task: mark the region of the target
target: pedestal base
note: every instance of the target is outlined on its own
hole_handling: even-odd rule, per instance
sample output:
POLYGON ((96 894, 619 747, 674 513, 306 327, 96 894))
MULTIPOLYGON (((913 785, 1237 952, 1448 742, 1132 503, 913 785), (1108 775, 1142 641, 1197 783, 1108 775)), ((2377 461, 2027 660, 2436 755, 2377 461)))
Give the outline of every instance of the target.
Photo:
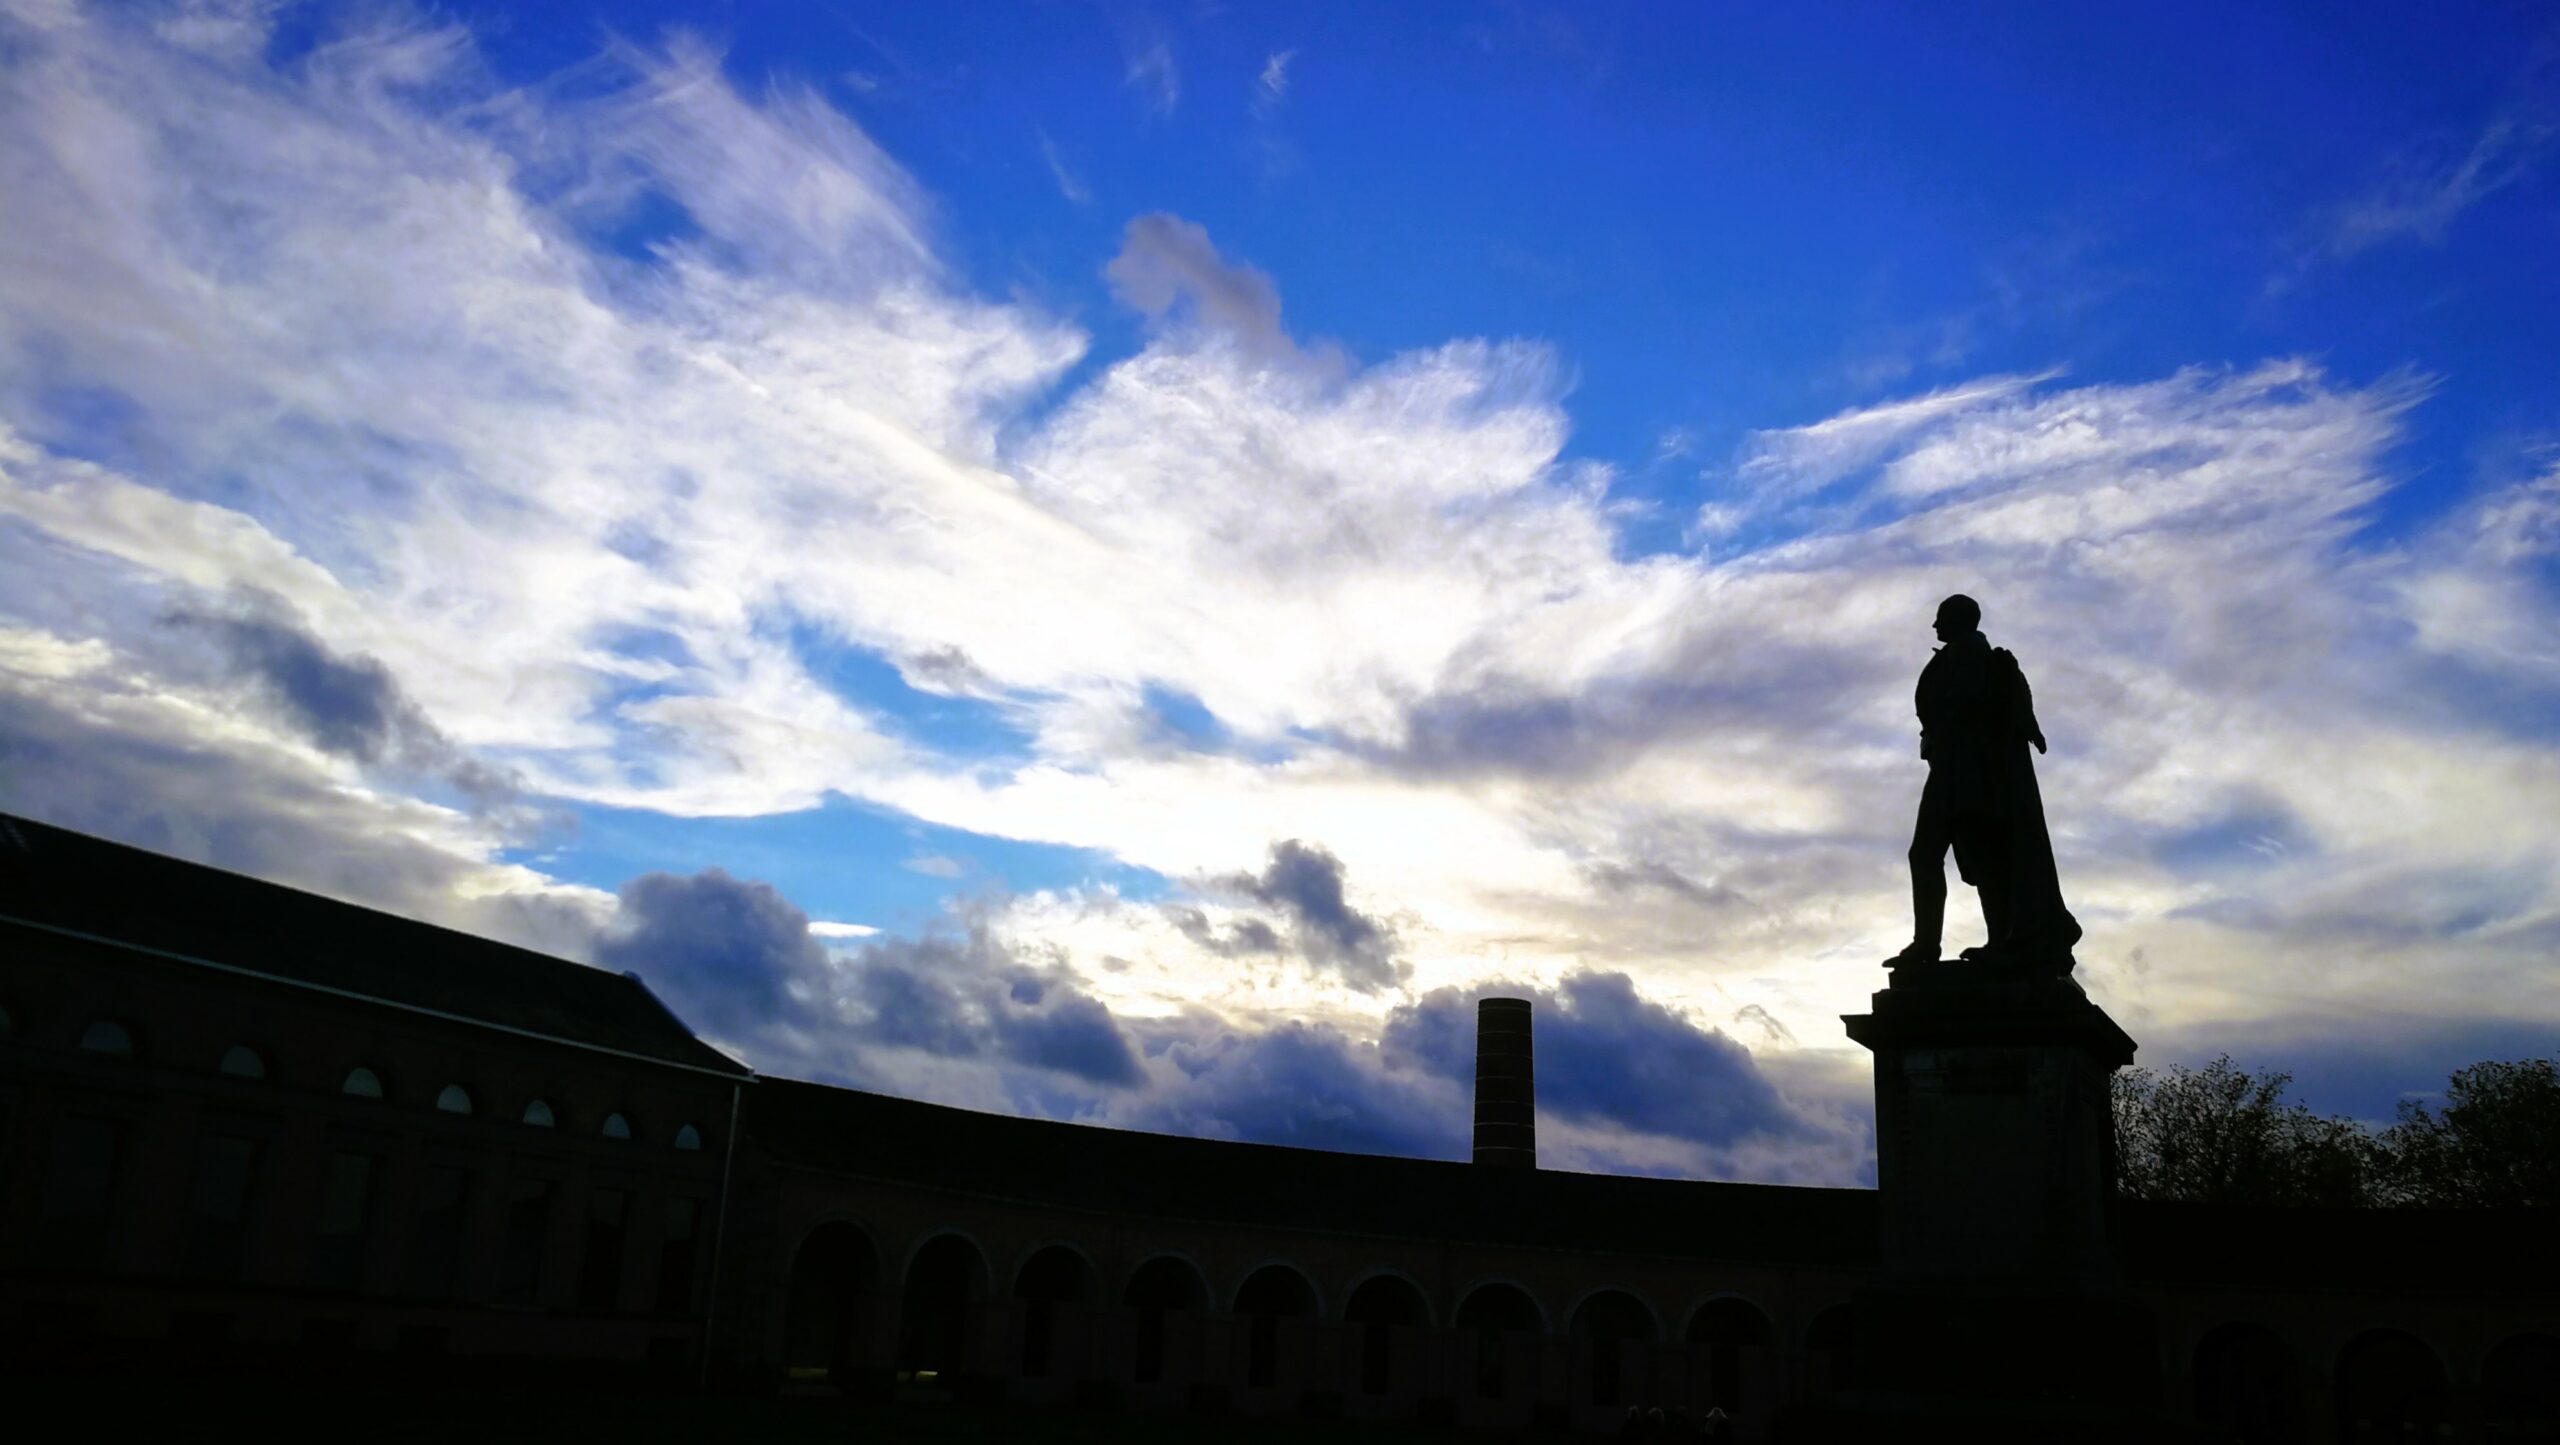
POLYGON ((1874 1051, 1883 1271, 1857 1304, 1853 1386, 1812 1417, 1829 1421, 1807 1439, 1905 1438, 1942 1432, 1970 1439, 2137 1440, 2176 1438, 2156 1415, 2158 1358, 2149 1319, 2118 1281, 2109 1223, 2114 1168, 2110 1074, 2132 1059, 2133 1041, 2067 977, 1965 960, 1902 967, 1868 1014, 1844 1018, 1851 1037, 1874 1051))

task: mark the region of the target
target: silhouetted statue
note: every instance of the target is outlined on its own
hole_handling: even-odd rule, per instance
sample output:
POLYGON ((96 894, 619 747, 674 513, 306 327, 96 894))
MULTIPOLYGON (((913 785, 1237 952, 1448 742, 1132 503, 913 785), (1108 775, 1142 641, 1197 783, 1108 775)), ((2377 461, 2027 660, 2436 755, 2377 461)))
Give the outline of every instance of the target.
POLYGON ((1916 693, 1923 758, 1930 764, 1909 855, 1913 884, 1914 938, 1886 967, 1940 960, 1946 899, 1945 856, 1952 848, 1960 875, 1979 893, 1988 933, 1986 945, 1963 950, 1963 957, 2067 973, 2081 929, 2064 905, 2029 748, 2041 753, 2048 746, 2035 717, 2030 687, 2013 653, 1992 647, 1980 630, 1979 604, 1960 593, 1941 602, 1933 627, 1942 643, 1920 675, 1916 693))

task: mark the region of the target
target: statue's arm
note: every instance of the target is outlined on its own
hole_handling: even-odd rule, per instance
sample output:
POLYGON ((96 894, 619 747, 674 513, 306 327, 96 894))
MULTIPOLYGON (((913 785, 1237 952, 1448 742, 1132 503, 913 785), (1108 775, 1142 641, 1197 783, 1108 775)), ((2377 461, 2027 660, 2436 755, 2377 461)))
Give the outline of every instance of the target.
POLYGON ((2033 745, 2039 754, 2047 752, 2047 741, 2041 730, 2035 714, 2031 688, 2023 672, 2013 659, 2011 665, 2015 678, 2018 719, 2022 736, 2033 745))

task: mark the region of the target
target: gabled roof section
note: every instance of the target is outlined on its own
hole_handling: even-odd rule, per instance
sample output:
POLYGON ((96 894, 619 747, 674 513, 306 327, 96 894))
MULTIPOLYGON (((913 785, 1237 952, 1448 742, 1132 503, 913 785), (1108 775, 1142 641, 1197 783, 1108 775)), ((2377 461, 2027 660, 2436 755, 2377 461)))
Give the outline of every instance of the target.
POLYGON ((188 963, 213 966, 652 1061, 744 1078, 750 1070, 701 1041, 637 979, 479 937, 0 813, 0 926, 24 925, 131 946, 188 963))

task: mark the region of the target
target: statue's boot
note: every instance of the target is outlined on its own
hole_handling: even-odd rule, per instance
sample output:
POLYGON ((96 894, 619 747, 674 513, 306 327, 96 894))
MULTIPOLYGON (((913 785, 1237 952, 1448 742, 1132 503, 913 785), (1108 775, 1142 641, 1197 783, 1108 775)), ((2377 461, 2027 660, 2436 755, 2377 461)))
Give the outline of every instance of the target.
POLYGON ((1883 961, 1883 966, 1889 969, 1912 964, 1934 964, 1940 961, 1940 948, 1938 944, 1916 939, 1898 953, 1883 961))

